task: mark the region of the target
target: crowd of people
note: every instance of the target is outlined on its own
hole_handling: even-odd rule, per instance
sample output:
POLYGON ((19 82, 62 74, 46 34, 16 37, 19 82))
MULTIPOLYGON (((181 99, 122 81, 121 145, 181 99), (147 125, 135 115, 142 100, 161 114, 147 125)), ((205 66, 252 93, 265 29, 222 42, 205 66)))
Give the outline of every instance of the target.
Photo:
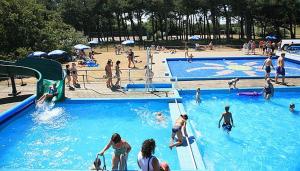
MULTIPOLYGON (((258 47, 260 51, 263 55, 271 55, 275 50, 277 46, 278 51, 281 51, 281 41, 277 43, 274 40, 273 42, 269 40, 267 41, 262 40, 258 42, 258 47)), ((256 53, 256 48, 257 46, 255 41, 253 40, 249 40, 249 42, 245 42, 243 45, 243 50, 245 54, 250 55, 250 54, 255 55, 256 53)))

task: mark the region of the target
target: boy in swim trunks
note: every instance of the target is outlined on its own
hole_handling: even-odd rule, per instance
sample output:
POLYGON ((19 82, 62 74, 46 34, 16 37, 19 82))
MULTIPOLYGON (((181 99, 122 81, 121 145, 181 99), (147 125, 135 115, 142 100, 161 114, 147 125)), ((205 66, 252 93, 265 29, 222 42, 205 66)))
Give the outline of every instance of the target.
POLYGON ((272 55, 269 56, 268 57, 264 62, 263 66, 262 67, 263 70, 265 66, 265 80, 270 77, 271 67, 271 65, 273 69, 275 69, 272 63, 272 58, 271 60, 272 56, 272 55))
POLYGON ((188 118, 189 117, 185 114, 183 114, 177 119, 176 120, 176 121, 173 127, 172 128, 172 132, 171 141, 169 147, 171 150, 174 146, 178 146, 182 144, 183 143, 183 139, 182 130, 187 138, 188 136, 186 129, 186 122, 188 118), (177 142, 175 143, 174 144, 175 135, 177 135, 177 142))
POLYGON ((232 115, 230 111, 229 113, 229 108, 230 108, 229 106, 225 106, 225 111, 226 112, 222 113, 222 115, 219 121, 218 127, 220 128, 220 124, 223 118, 224 120, 222 126, 225 131, 227 131, 228 134, 230 132, 232 127, 234 126, 233 121, 232 115))
POLYGON ((276 73, 275 82, 276 84, 280 83, 278 81, 278 76, 281 75, 282 75, 282 84, 285 84, 285 70, 284 65, 285 65, 284 61, 285 53, 281 53, 281 56, 278 58, 277 63, 276 73))

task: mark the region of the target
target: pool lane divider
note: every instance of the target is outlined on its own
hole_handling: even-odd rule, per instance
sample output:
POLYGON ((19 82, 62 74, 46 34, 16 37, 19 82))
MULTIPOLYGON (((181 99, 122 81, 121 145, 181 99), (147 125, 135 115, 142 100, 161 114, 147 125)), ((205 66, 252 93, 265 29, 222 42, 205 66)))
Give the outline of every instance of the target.
POLYGON ((17 114, 28 107, 32 104, 34 103, 36 96, 37 95, 33 95, 29 97, 28 98, 21 102, 9 109, 1 113, 0 114, 0 124, 2 124, 3 123, 17 114))
MULTIPOLYGON (((185 139, 184 144, 184 145, 176 147, 172 150, 177 150, 178 157, 181 170, 206 170, 203 161, 202 157, 196 142, 195 137, 193 134, 192 129, 190 124, 187 124, 187 132, 189 136, 190 147, 187 143, 185 139)), ((174 102, 176 103, 169 103, 170 117, 171 115, 172 124, 174 124, 177 118, 183 113, 180 112, 185 112, 184 108, 182 103, 178 103, 174 102)))

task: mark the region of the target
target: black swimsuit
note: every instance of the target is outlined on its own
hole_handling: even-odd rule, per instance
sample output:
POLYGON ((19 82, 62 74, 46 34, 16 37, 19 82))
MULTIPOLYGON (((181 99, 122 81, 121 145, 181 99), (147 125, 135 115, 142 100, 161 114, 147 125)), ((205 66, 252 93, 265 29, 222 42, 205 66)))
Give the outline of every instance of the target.
POLYGON ((66 72, 67 76, 70 76, 71 74, 69 69, 67 69, 66 72))

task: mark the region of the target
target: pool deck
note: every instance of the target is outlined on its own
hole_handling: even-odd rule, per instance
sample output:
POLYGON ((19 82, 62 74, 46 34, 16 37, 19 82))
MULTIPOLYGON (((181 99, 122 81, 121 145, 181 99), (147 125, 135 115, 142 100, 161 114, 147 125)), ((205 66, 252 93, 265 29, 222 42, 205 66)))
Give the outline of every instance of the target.
MULTIPOLYGON (((107 88, 106 85, 105 80, 100 80, 92 82, 87 83, 84 85, 81 81, 81 88, 76 89, 75 91, 71 91, 66 88, 66 97, 71 98, 143 98, 141 97, 147 98, 174 97, 173 91, 164 90, 152 93, 146 92, 142 89, 140 89, 137 91, 129 91, 119 90, 113 91, 107 88)), ((160 52, 159 54, 155 53, 153 59, 153 66, 154 76, 153 83, 173 83, 176 89, 195 89, 199 87, 204 89, 205 88, 227 88, 227 80, 209 80, 187 81, 182 81, 175 83, 171 82, 169 78, 165 76, 165 72, 167 72, 166 63, 162 63, 166 58, 183 57, 185 52, 180 51, 175 54, 160 52)), ((0 84, 0 113, 8 109, 17 104, 25 98, 35 93, 35 79, 23 79, 28 84, 25 86, 20 86, 20 81, 16 79, 17 90, 22 92, 19 96, 15 98, 8 96, 9 93, 11 93, 11 87, 7 87, 7 81, 1 81, 0 84)), ((190 52, 196 57, 209 57, 232 56, 248 56, 238 49, 226 48, 220 48, 215 50, 209 51, 211 50, 204 51, 190 52)), ((244 87, 262 87, 264 84, 264 79, 243 79, 238 82, 237 86, 241 88, 244 87)), ((129 83, 134 84, 140 83, 144 84, 144 72, 134 73, 134 75, 137 79, 129 81, 125 77, 122 81, 122 85, 124 86, 129 83)), ((287 78, 286 81, 288 84, 288 86, 300 86, 300 78, 287 78)), ((142 51, 139 51, 140 59, 145 61, 142 51)), ((277 85, 274 84, 274 86, 286 87, 287 86, 277 85)), ((104 52, 103 55, 107 55, 104 52)), ((143 52, 146 54, 146 51, 143 52)))

